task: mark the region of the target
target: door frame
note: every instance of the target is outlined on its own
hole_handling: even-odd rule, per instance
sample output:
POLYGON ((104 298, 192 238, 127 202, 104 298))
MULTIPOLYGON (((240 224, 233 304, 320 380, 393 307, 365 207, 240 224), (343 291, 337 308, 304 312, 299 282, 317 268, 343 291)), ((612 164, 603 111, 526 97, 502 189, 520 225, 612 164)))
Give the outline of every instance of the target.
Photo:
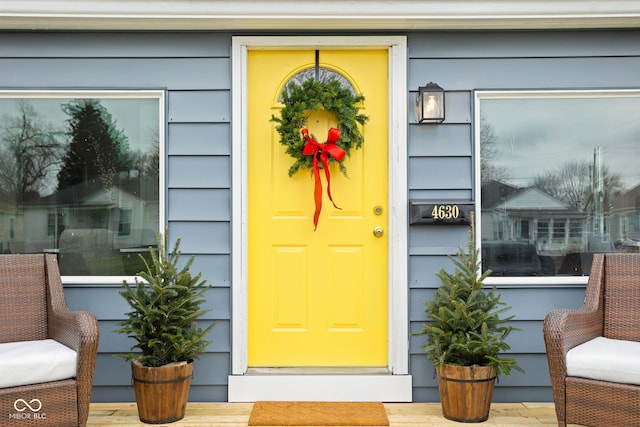
MULTIPOLYGON (((231 151, 232 173, 232 283, 231 374, 229 378, 229 401, 252 401, 261 399, 260 384, 267 385, 277 376, 278 390, 288 390, 283 384, 284 379, 291 379, 292 400, 300 400, 301 396, 294 384, 301 379, 296 375, 275 376, 265 375, 246 375, 248 366, 248 231, 247 152, 248 148, 247 75, 247 51, 254 49, 373 49, 388 48, 388 92, 388 160, 389 217, 388 232, 388 299, 389 309, 388 332, 388 367, 390 375, 304 375, 304 389, 310 389, 309 381, 317 378, 319 387, 331 378, 329 389, 326 393, 327 400, 336 400, 335 389, 351 390, 359 396, 345 395, 342 400, 371 398, 365 391, 372 389, 372 384, 377 384, 386 394, 375 400, 394 401, 411 401, 411 377, 408 373, 409 366, 408 272, 407 236, 408 232, 407 195, 407 36, 265 36, 232 36, 232 147, 231 151)), ((285 394, 278 399, 271 388, 266 399, 287 400, 285 394)), ((326 397, 322 393, 317 396, 309 396, 313 401, 326 397)))

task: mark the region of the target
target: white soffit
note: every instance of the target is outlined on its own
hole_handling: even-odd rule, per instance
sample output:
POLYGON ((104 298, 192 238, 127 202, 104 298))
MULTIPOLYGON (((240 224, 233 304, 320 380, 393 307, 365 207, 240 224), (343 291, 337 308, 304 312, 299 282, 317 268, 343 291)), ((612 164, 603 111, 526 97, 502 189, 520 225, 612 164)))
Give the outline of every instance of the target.
POLYGON ((314 1, 304 0, 175 0, 171 1, 133 0, 0 0, 0 29, 41 30, 310 30, 372 30, 467 29, 557 29, 580 28, 621 28, 640 27, 640 0, 546 0, 542 1, 508 0, 397 0, 393 1, 335 0, 314 1))

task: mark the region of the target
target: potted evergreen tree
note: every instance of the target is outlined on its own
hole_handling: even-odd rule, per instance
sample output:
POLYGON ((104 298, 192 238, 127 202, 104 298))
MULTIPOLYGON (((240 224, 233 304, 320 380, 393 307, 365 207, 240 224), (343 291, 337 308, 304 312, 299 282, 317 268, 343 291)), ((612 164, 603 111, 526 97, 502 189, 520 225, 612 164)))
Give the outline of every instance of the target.
POLYGON ((514 358, 504 357, 499 354, 511 348, 504 339, 516 328, 507 324, 514 316, 501 317, 511 308, 501 300, 501 295, 494 289, 484 289, 483 280, 492 273, 489 269, 480 275, 479 251, 475 247, 474 219, 472 214, 467 249, 460 247, 455 257, 449 256, 455 266, 455 271, 451 274, 443 268, 436 274, 443 284, 434 292, 433 299, 424 302, 426 316, 429 321, 417 335, 427 335, 427 342, 423 348, 435 366, 444 418, 462 422, 481 422, 488 419, 495 380, 500 373, 510 377, 512 368, 523 372, 514 358))
POLYGON ((150 261, 140 255, 144 262, 146 270, 139 273, 141 280, 136 277, 134 287, 123 281, 123 290, 119 292, 131 308, 126 319, 116 324, 122 328, 115 330, 136 340, 131 353, 120 356, 130 361, 139 416, 142 422, 153 424, 169 423, 182 419, 185 415, 194 361, 203 353, 210 342, 206 338, 215 321, 203 329, 196 324, 196 320, 209 311, 201 307, 205 292, 209 287, 199 273, 193 277, 189 271, 195 256, 190 257, 184 266, 179 267, 178 263, 181 253, 179 247, 181 239, 176 240, 173 250, 170 254, 167 246, 168 232, 166 228, 164 235, 159 234, 157 251, 149 247, 150 261))

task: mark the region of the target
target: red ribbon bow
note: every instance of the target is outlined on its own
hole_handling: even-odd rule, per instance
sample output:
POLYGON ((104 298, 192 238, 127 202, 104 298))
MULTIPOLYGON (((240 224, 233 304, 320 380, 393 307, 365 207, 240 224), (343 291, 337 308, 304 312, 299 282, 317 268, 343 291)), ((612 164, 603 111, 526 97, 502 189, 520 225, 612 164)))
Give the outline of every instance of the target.
POLYGON ((303 155, 313 155, 312 166, 315 182, 314 196, 315 198, 314 231, 317 227, 318 221, 322 206, 322 185, 320 177, 318 162, 318 156, 322 162, 327 181, 327 192, 329 199, 333 204, 335 208, 340 209, 333 200, 330 189, 330 173, 328 165, 329 155, 338 161, 343 159, 346 153, 343 149, 336 144, 340 137, 340 130, 335 128, 330 128, 328 132, 328 137, 326 143, 322 144, 318 142, 309 136, 309 132, 305 127, 301 131, 306 144, 303 149, 303 155))

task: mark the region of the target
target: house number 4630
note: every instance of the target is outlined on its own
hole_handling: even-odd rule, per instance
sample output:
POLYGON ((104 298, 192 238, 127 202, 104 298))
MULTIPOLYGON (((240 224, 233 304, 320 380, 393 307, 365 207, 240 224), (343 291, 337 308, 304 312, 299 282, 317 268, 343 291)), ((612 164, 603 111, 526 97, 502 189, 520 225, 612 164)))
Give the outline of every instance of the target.
POLYGON ((434 205, 432 210, 431 215, 434 219, 458 219, 460 216, 460 208, 456 205, 434 205))

